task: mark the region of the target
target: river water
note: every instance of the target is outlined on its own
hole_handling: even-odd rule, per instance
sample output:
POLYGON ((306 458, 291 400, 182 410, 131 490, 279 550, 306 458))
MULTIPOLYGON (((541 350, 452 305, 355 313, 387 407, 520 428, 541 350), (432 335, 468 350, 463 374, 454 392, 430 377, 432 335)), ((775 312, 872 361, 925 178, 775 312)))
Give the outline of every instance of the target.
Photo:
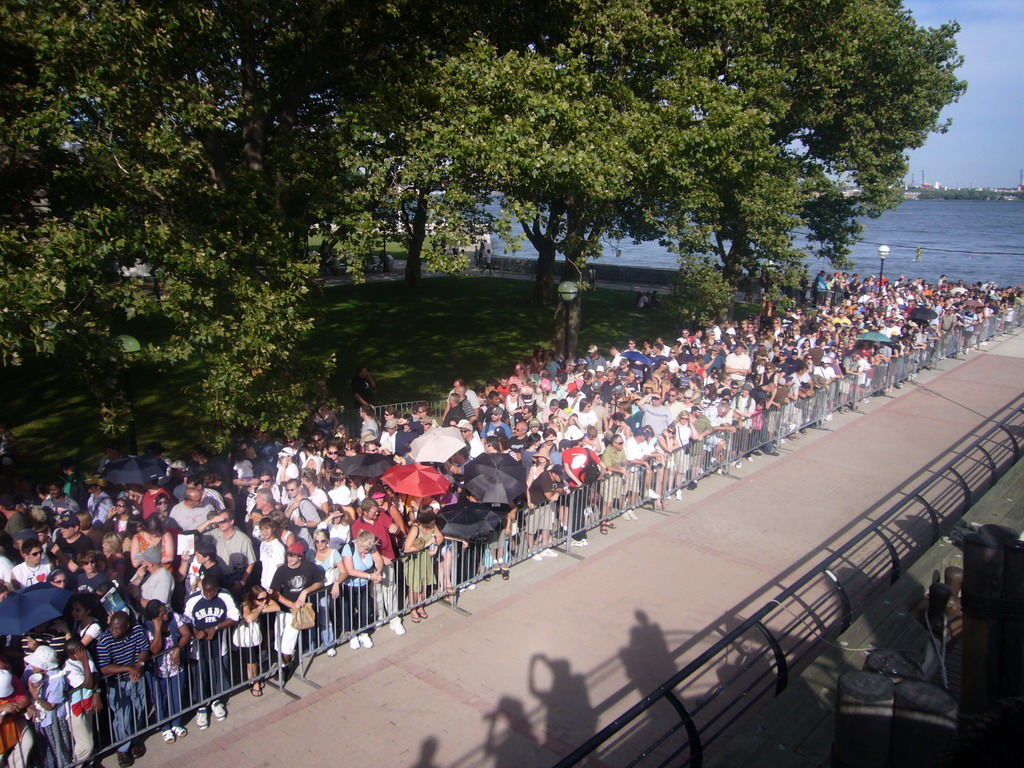
MULTIPOLYGON (((936 201, 905 201, 897 208, 886 212, 878 219, 864 219, 862 241, 853 247, 851 255, 854 266, 851 271, 862 275, 878 273, 880 264, 878 246, 884 244, 891 248, 885 266, 886 276, 922 277, 933 282, 943 273, 950 278, 971 281, 993 281, 1001 285, 1024 285, 1024 202, 936 201), (922 248, 921 259, 917 259, 917 248, 922 248)), ((628 241, 606 243, 606 262, 635 266, 675 268, 675 257, 656 242, 633 243, 628 241)), ((516 255, 529 257, 536 256, 536 252, 526 240, 516 255)), ((494 255, 504 255, 504 244, 494 235, 494 255)), ((809 266, 814 272, 829 265, 811 259, 809 266)))

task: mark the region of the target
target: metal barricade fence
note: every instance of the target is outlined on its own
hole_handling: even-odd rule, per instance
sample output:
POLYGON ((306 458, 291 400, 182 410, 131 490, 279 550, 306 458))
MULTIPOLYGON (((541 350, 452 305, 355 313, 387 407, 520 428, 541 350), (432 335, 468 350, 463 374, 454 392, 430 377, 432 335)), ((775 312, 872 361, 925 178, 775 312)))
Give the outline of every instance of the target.
MULTIPOLYGON (((450 539, 435 552, 404 554, 385 566, 378 581, 348 580, 336 589, 325 587, 307 598, 315 609, 316 625, 296 632, 286 611, 261 617, 259 643, 239 648, 234 629, 222 630, 214 640, 193 640, 177 672, 167 663, 172 652, 164 652, 148 662, 146 674, 139 682, 129 684, 117 675, 106 676, 101 684, 109 703, 93 720, 94 755, 123 746, 142 735, 171 727, 185 716, 261 681, 284 690, 294 663, 294 677, 316 686, 306 675, 314 658, 344 644, 363 649, 372 646, 371 631, 385 625, 398 626, 403 618, 445 598, 456 611, 459 593, 549 549, 560 548, 569 553, 582 545, 588 531, 633 510, 682 491, 704 477, 762 450, 772 451, 783 438, 822 421, 834 410, 855 407, 859 401, 913 377, 919 370, 960 349, 963 336, 955 330, 930 342, 919 354, 898 358, 861 374, 850 374, 817 390, 814 395, 759 412, 733 432, 717 432, 702 441, 692 440, 660 460, 625 466, 622 472, 607 473, 594 483, 569 489, 554 502, 516 510, 515 518, 485 539, 466 542, 450 539)), ((1010 313, 985 327, 982 333, 1006 332, 1021 325, 1019 313, 1010 313)))
POLYGON ((144 673, 135 681, 125 673, 102 675, 93 697, 73 696, 67 707, 73 742, 74 765, 88 763, 98 755, 115 750, 126 751, 139 737, 155 731, 172 731, 183 726, 189 716, 218 702, 224 703, 229 696, 258 682, 273 685, 281 670, 275 640, 276 615, 263 615, 245 635, 236 632, 239 626, 219 630, 212 639, 192 639, 184 649, 170 649, 151 657, 144 666, 144 673))

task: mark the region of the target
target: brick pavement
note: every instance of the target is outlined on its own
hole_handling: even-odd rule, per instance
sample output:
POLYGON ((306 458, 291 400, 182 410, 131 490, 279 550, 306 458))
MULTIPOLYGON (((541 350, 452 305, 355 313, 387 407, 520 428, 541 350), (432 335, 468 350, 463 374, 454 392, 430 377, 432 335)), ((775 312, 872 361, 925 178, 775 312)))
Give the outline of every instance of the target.
POLYGON ((748 463, 732 477, 715 475, 662 514, 644 510, 638 522, 621 521, 609 536, 592 535, 581 561, 565 556, 515 567, 510 582, 494 581, 464 595, 459 604, 473 613, 467 618, 439 605, 431 606, 429 619, 398 638, 385 628, 376 632, 374 650, 340 648, 337 659, 318 658, 309 675, 325 687, 317 691, 296 680, 288 686, 303 698, 293 702, 271 689, 259 700, 243 694, 231 699, 229 719, 170 747, 150 738, 150 753, 139 765, 236 765, 244 768, 355 760, 408 768, 549 766, 743 618, 744 612, 820 558, 820 548, 842 541, 891 500, 892 492, 1021 393, 1024 370, 1024 340, 1015 337, 961 361, 946 361, 891 398, 879 398, 784 447, 782 457, 748 463))

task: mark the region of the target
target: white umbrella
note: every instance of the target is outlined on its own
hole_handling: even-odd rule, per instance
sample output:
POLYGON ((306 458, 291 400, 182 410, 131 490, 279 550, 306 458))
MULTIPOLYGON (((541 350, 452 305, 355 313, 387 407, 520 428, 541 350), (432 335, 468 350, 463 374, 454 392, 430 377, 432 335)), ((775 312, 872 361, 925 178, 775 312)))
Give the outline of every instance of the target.
POLYGON ((410 443, 410 454, 414 460, 421 463, 430 462, 443 463, 468 445, 456 427, 433 427, 410 443))

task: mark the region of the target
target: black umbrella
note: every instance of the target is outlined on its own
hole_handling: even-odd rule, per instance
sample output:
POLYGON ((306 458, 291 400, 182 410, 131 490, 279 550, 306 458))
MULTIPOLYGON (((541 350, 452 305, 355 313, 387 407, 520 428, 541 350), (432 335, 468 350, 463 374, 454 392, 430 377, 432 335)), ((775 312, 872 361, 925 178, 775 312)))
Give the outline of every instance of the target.
POLYGON ((918 307, 910 312, 909 319, 913 320, 929 322, 937 318, 938 316, 937 312, 930 308, 921 306, 923 307, 918 307))
POLYGON ((465 465, 463 486, 480 502, 510 503, 525 492, 527 471, 525 466, 508 454, 494 454, 484 453, 465 465))
POLYGON ((484 503, 460 502, 442 508, 437 517, 440 529, 445 535, 471 542, 486 537, 505 522, 501 513, 503 506, 484 503))
POLYGON ((166 462, 160 458, 141 456, 130 456, 107 463, 102 473, 105 479, 111 483, 124 485, 131 484, 140 485, 157 480, 165 475, 167 466, 166 462))
POLYGON ((342 458, 339 463, 340 469, 348 476, 372 478, 380 477, 386 470, 394 464, 393 460, 386 454, 368 453, 342 458))

